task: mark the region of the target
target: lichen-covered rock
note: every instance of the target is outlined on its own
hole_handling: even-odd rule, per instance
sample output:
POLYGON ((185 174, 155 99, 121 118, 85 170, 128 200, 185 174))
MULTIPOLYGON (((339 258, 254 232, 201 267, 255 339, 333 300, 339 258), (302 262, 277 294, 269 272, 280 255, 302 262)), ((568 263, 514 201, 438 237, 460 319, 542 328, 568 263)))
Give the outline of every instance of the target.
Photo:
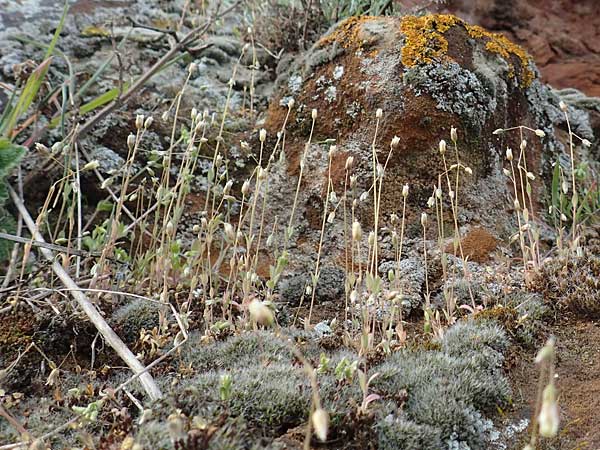
MULTIPOLYGON (((338 24, 278 78, 276 90, 264 124, 273 137, 287 117, 289 100, 295 99, 287 120, 285 151, 287 157, 283 174, 273 174, 273 212, 281 218, 289 215, 301 159, 304 163, 304 178, 300 190, 298 215, 303 218, 300 226, 305 248, 315 250, 310 237, 320 231, 328 182, 339 198, 350 188, 345 166, 348 156, 355 158, 351 174, 357 176, 357 187, 349 202, 370 190, 373 180, 373 141, 380 164, 386 166, 380 205, 380 227, 389 226, 392 214, 402 214, 402 186, 408 183, 407 234, 414 236, 421 232, 418 219, 445 169, 437 145, 442 138, 449 142, 446 158, 446 169, 456 162, 456 157, 472 171, 461 172, 459 190, 459 225, 480 225, 494 236, 504 239, 514 232, 515 226, 510 193, 512 186, 502 172, 506 147, 511 147, 518 153, 521 138, 518 132, 493 135, 494 130, 522 125, 545 133, 542 137, 530 132, 523 136, 527 141, 527 168, 539 178, 532 189, 534 198, 544 199, 544 180, 550 179, 552 166, 563 147, 553 136, 554 126, 564 123, 564 116, 558 107, 560 97, 540 82, 534 63, 523 49, 499 34, 491 33, 451 15, 427 15, 423 16, 350 18, 338 24), (450 127, 457 127, 458 137, 456 152, 450 141, 450 127), (328 149, 334 141, 338 149, 328 166, 328 149), (393 136, 399 137, 398 145, 389 152, 393 136), (319 114, 312 127, 312 109, 319 114), (383 112, 378 122, 375 111, 380 108, 383 112)), ((324 255, 341 259, 343 230, 327 225, 331 231, 324 243, 324 255)), ((356 215, 367 228, 374 222, 372 192, 356 208, 356 215)), ((451 231, 450 202, 446 200, 444 221, 451 231)), ((443 178, 444 197, 448 200, 447 187, 443 178)), ((341 222, 340 207, 336 219, 341 222)))

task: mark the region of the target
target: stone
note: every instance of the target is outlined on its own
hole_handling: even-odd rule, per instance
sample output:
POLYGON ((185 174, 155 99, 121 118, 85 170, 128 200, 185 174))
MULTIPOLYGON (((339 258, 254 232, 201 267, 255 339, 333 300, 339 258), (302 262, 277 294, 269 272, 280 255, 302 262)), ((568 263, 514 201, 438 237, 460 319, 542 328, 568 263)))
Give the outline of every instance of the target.
MULTIPOLYGON (((325 202, 329 183, 339 200, 349 188, 349 174, 357 177, 357 187, 348 196, 347 209, 357 199, 355 214, 365 230, 373 229, 374 217, 372 195, 373 173, 373 143, 378 160, 385 169, 380 202, 379 228, 392 230, 391 215, 402 216, 403 186, 408 183, 406 231, 408 237, 423 236, 419 220, 423 210, 431 214, 428 237, 436 237, 435 212, 427 210, 427 202, 445 169, 437 144, 442 138, 448 143, 445 157, 448 170, 460 158, 459 209, 459 226, 479 226, 503 240, 515 232, 516 222, 512 204, 512 184, 502 171, 506 168, 505 151, 508 146, 518 155, 521 138, 518 132, 494 134, 494 130, 522 125, 532 129, 523 136, 527 141, 527 168, 539 180, 533 184, 532 198, 543 200, 552 169, 565 146, 554 137, 555 127, 564 126, 564 115, 558 106, 560 98, 553 90, 541 83, 535 64, 526 51, 503 36, 471 25, 453 15, 433 15, 420 16, 350 18, 336 25, 308 51, 280 72, 264 125, 273 141, 287 116, 285 152, 285 164, 273 170, 272 213, 280 218, 288 217, 303 158, 305 165, 298 201, 299 234, 305 239, 299 244, 311 252, 319 235, 324 209, 338 211, 332 225, 327 225, 323 254, 340 262, 345 252, 341 203, 325 202), (457 129, 458 138, 456 150, 450 138, 451 126, 457 129), (338 147, 329 166, 328 153, 332 142, 338 147), (355 160, 352 170, 347 173, 344 166, 349 156, 355 160), (311 115, 314 108, 318 112, 313 129, 311 115), (289 99, 296 101, 287 117, 289 99), (391 148, 393 136, 398 136, 398 146, 391 148), (532 131, 543 130, 542 138, 532 131)), ((451 236, 453 228, 446 178, 442 176, 446 238, 451 236)), ((572 126, 585 131, 587 116, 572 107, 572 126)), ((452 168, 450 178, 454 180, 455 172, 452 168)))

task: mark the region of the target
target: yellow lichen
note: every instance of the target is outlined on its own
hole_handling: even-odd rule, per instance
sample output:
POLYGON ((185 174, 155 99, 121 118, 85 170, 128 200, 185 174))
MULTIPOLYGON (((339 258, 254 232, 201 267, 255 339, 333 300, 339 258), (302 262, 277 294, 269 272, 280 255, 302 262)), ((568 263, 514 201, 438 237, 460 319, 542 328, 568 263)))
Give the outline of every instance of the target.
POLYGON ((367 43, 367 42, 360 39, 360 28, 363 23, 377 19, 377 17, 371 16, 357 16, 355 17, 351 17, 341 22, 334 31, 320 39, 317 44, 317 46, 322 47, 336 42, 345 48, 351 48, 362 49, 362 46, 367 43))
POLYGON ((520 60, 522 80, 520 84, 524 87, 529 86, 533 80, 534 74, 530 66, 531 62, 530 57, 522 47, 513 43, 502 34, 490 32, 479 26, 464 25, 471 38, 478 39, 487 39, 486 48, 490 52, 498 54, 504 58, 509 64, 509 76, 512 77, 515 75, 515 67, 511 60, 511 55, 516 56, 520 60))
POLYGON ((402 62, 405 67, 411 67, 419 63, 431 63, 435 60, 442 59, 446 56, 448 49, 448 42, 444 35, 445 32, 458 23, 463 22, 454 15, 433 14, 424 16, 405 16, 401 22, 400 28, 406 40, 401 52, 402 58, 402 62))
POLYGON ((486 40, 486 50, 498 54, 509 63, 509 77, 515 76, 515 68, 512 56, 517 57, 520 63, 521 75, 521 87, 528 87, 534 78, 534 74, 530 66, 530 58, 523 48, 513 43, 503 35, 490 32, 481 27, 469 25, 455 16, 446 14, 432 14, 418 17, 414 16, 407 16, 402 19, 400 28, 405 37, 405 43, 402 49, 402 62, 405 67, 411 67, 419 63, 429 64, 436 60, 443 60, 447 58, 449 43, 444 34, 455 25, 463 27, 471 38, 486 40))

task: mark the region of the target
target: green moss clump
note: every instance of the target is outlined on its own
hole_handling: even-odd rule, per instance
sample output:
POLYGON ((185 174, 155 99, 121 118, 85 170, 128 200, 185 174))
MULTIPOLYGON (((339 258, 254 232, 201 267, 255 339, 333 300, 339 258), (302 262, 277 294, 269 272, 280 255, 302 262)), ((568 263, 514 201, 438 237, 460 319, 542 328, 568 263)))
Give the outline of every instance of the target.
MULTIPOLYGON (((502 354, 508 343, 505 333, 496 325, 468 321, 459 323, 449 329, 441 343, 441 350, 428 352, 404 351, 394 354, 371 372, 381 374, 373 383, 373 390, 392 400, 405 393, 406 399, 403 405, 403 411, 379 422, 380 438, 387 442, 401 442, 402 436, 393 437, 392 431, 407 428, 406 421, 435 428, 442 442, 464 443, 472 449, 485 449, 485 430, 492 426, 483 417, 481 412, 493 412, 496 406, 505 402, 511 393, 501 369, 503 358, 502 354)), ((421 428, 410 426, 414 433, 421 428)), ((413 442, 421 442, 415 436, 413 442)), ((405 447, 409 449, 420 447, 405 447)))
POLYGON ((144 329, 149 331, 159 326, 159 313, 161 306, 156 303, 147 301, 140 299, 136 299, 116 310, 112 317, 112 323, 115 329, 126 342, 131 343, 135 342, 140 336, 140 332, 144 329))

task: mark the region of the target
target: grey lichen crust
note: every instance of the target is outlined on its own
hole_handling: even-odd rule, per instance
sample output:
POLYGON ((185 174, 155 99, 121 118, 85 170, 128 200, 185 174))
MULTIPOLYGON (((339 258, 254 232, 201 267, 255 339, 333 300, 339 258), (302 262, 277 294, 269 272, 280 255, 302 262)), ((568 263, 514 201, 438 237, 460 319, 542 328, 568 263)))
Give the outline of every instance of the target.
POLYGON ((496 109, 497 99, 486 88, 480 79, 471 71, 453 62, 417 65, 404 70, 404 82, 413 89, 416 95, 430 95, 437 103, 437 108, 458 115, 467 124, 481 132, 487 120, 496 109))

